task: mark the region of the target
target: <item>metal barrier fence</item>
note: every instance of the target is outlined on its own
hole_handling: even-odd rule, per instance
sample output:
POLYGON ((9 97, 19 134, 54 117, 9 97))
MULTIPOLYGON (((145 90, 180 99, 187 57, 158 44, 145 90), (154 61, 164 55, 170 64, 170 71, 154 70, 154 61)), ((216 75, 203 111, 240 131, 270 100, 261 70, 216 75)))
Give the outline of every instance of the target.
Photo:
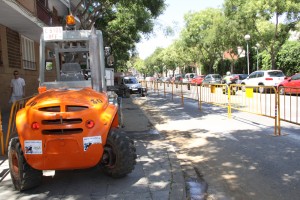
POLYGON ((232 84, 228 86, 225 84, 205 85, 197 86, 196 84, 184 83, 175 83, 153 82, 147 82, 142 84, 152 91, 165 94, 171 94, 173 100, 174 95, 181 97, 181 103, 184 104, 184 98, 195 99, 198 103, 200 111, 202 102, 203 102, 228 108, 228 117, 231 117, 231 109, 247 112, 268 117, 274 120, 274 135, 281 135, 280 126, 280 121, 284 121, 299 125, 300 125, 300 121, 299 112, 300 102, 299 98, 300 88, 297 88, 299 92, 292 96, 290 93, 278 93, 276 87, 264 86, 260 86, 246 87, 242 85, 232 84))
POLYGON ((300 88, 298 87, 281 87, 279 96, 278 101, 279 109, 278 107, 280 121, 283 121, 291 123, 298 125, 300 125, 300 88))
POLYGON ((15 121, 17 112, 21 109, 25 107, 26 103, 29 99, 33 97, 34 96, 30 96, 19 100, 13 103, 12 107, 11 108, 10 115, 8 123, 7 133, 6 136, 6 140, 5 147, 2 146, 2 154, 3 154, 6 152, 4 151, 8 149, 9 140, 11 139, 11 137, 16 135, 17 134, 15 121))

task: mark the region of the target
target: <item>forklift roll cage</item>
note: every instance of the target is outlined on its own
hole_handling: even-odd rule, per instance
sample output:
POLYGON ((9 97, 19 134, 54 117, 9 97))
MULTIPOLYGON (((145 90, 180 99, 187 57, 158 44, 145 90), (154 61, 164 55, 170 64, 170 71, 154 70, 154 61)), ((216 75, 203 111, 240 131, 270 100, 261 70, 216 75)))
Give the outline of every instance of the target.
POLYGON ((61 37, 50 39, 45 35, 45 31, 41 36, 40 41, 40 72, 39 76, 40 88, 43 88, 47 90, 53 88, 79 88, 90 87, 99 92, 106 92, 105 71, 105 62, 104 64, 105 56, 103 45, 102 32, 93 28, 92 30, 65 30, 61 32, 61 37), (86 69, 91 71, 91 78, 87 80, 75 80, 65 81, 61 78, 63 62, 70 63, 68 68, 77 63, 85 63, 86 69), (54 58, 54 64, 56 71, 56 76, 55 81, 45 81, 46 64, 50 56, 53 61, 54 58), (69 56, 69 60, 66 59, 65 56, 69 56), (75 62, 75 58, 78 57, 75 62))

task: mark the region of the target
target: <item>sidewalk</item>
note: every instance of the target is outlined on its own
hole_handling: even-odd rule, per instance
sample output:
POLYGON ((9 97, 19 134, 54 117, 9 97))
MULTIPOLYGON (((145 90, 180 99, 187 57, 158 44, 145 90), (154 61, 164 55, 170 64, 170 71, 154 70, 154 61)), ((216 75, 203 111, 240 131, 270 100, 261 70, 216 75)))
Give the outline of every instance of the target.
MULTIPOLYGON (((19 199, 79 199, 126 199, 130 200, 135 199, 148 199, 159 200, 172 199, 179 200, 186 199, 185 183, 181 169, 172 146, 167 143, 154 128, 151 123, 140 108, 132 102, 131 98, 123 99, 124 129, 130 138, 134 139, 138 155, 137 164, 133 172, 123 179, 114 179, 106 176, 96 168, 85 170, 61 171, 51 172, 44 172, 43 181, 42 185, 36 188, 20 193, 16 192, 13 187, 8 169, 8 162, 6 156, 0 156, 0 200, 19 199)), ((6 121, 8 118, 8 113, 2 113, 3 120, 4 133, 6 133, 6 121)))
MULTIPOLYGON (((204 192, 207 184, 207 199, 212 200, 227 200, 241 199, 246 200, 259 199, 270 200, 299 199, 300 193, 298 189, 300 185, 299 167, 300 159, 299 155, 300 151, 300 126, 294 125, 290 123, 281 122, 281 130, 282 136, 274 136, 274 119, 244 112, 233 111, 232 118, 228 118, 227 109, 213 105, 203 103, 201 112, 198 107, 198 101, 187 99, 186 98, 182 106, 181 98, 176 96, 173 98, 169 95, 153 93, 149 93, 147 99, 135 99, 135 103, 139 105, 147 114, 148 118, 152 121, 156 129, 167 138, 169 142, 176 150, 177 157, 181 163, 181 167, 184 173, 186 182, 191 177, 199 177, 204 179, 204 192), (191 172, 196 171, 196 175, 190 174, 187 175, 186 171, 191 172)), ((187 195, 199 190, 199 187, 190 189, 187 183, 187 195)))

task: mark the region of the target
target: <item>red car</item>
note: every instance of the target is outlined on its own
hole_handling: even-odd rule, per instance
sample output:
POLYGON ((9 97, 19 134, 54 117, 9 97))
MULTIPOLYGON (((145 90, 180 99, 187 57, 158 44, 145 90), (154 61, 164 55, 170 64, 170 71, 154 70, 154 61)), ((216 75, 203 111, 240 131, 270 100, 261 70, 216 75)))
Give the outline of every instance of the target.
POLYGON ((281 94, 286 94, 284 93, 293 94, 300 94, 300 73, 298 73, 294 75, 285 79, 285 80, 278 84, 278 92, 281 94))
POLYGON ((205 77, 205 75, 199 75, 191 79, 190 83, 194 85, 194 84, 201 85, 203 80, 205 77))

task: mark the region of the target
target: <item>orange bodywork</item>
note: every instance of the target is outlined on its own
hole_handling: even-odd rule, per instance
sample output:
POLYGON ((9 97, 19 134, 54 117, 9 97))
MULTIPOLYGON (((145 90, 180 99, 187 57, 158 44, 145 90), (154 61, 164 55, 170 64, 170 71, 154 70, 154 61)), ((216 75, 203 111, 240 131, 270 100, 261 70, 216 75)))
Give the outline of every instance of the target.
POLYGON ((17 113, 16 122, 17 130, 22 148, 25 158, 29 165, 38 170, 53 170, 76 169, 87 168, 97 165, 101 160, 107 136, 111 127, 118 127, 118 107, 112 104, 109 104, 108 99, 106 94, 97 92, 89 88, 79 90, 57 89, 49 90, 42 93, 29 100, 24 108, 17 113))

